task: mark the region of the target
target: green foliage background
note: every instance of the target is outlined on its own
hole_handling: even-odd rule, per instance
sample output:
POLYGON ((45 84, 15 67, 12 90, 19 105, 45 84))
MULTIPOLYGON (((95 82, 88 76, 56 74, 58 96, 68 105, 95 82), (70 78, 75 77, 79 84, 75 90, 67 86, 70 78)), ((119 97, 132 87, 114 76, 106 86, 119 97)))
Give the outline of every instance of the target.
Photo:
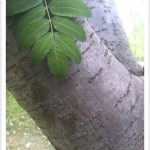
POLYGON ((142 61, 144 60, 144 15, 145 17, 144 10, 145 12, 144 0, 115 0, 118 7, 117 7, 125 29, 128 37, 131 48, 136 59, 141 62, 142 61))
POLYGON ((128 33, 127 32, 129 41, 131 48, 131 49, 136 59, 140 61, 144 61, 144 23, 142 19, 138 17, 138 14, 134 13, 132 14, 131 15, 132 19, 133 17, 134 23, 135 21, 134 27, 131 33, 130 34, 128 33))
POLYGON ((44 135, 42 133, 40 129, 36 126, 34 122, 28 115, 19 105, 11 94, 7 90, 6 97, 6 119, 6 130, 7 136, 6 134, 7 140, 7 145, 6 149, 9 150, 28 150, 26 149, 33 150, 55 150, 44 135))

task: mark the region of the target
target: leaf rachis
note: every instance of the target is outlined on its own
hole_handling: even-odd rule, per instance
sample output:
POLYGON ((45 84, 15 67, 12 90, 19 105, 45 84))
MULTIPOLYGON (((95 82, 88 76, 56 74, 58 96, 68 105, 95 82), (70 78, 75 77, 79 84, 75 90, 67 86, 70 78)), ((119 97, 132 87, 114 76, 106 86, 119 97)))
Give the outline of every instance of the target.
POLYGON ((44 0, 44 2, 46 9, 49 21, 50 21, 50 26, 52 34, 53 36, 53 29, 52 22, 49 10, 47 3, 47 2, 48 1, 44 0))

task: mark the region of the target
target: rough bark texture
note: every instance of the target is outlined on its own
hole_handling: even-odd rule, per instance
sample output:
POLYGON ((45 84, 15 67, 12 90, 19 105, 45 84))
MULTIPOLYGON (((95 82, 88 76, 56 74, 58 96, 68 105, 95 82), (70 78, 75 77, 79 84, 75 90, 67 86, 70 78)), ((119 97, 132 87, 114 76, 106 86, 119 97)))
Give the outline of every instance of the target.
POLYGON ((143 97, 144 99, 143 90, 143 80, 139 77, 133 75, 115 58, 107 47, 103 44, 103 40, 100 39, 89 24, 87 20, 81 21, 87 35, 87 41, 83 43, 78 43, 82 52, 83 57, 80 65, 76 65, 70 62, 70 69, 68 75, 64 81, 60 81, 52 77, 48 70, 47 63, 45 62, 38 66, 34 66, 31 61, 29 51, 21 55, 17 50, 15 41, 11 33, 11 29, 7 29, 7 88, 15 97, 18 103, 27 111, 30 116, 41 129, 43 133, 47 136, 50 141, 57 150, 143 150, 143 97))

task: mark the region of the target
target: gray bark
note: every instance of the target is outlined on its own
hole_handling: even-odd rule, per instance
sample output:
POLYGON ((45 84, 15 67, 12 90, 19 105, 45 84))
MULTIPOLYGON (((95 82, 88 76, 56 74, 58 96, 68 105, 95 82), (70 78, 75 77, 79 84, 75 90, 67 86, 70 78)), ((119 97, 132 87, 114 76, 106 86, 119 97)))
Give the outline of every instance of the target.
POLYGON ((118 60, 133 74, 137 76, 143 76, 144 74, 144 70, 143 66, 140 66, 135 59, 131 51, 130 46, 128 41, 127 36, 123 27, 122 22, 119 16, 116 5, 114 0, 86 0, 86 2, 91 9, 92 11, 92 16, 88 21, 92 27, 95 32, 101 40, 118 60))
POLYGON ((32 63, 30 57, 30 52, 22 53, 24 54, 18 52, 15 41, 11 33, 11 29, 7 29, 7 88, 15 97, 18 103, 27 111, 30 116, 41 129, 44 135, 46 135, 49 140, 57 150, 143 150, 143 97, 144 99, 143 90, 143 80, 139 77, 133 75, 114 57, 109 48, 104 45, 103 41, 95 32, 86 19, 81 22, 87 35, 87 40, 83 43, 78 43, 82 52, 83 57, 80 66, 70 62, 70 69, 65 81, 59 81, 52 76, 48 70, 47 63, 43 62, 41 65, 35 66, 32 63))

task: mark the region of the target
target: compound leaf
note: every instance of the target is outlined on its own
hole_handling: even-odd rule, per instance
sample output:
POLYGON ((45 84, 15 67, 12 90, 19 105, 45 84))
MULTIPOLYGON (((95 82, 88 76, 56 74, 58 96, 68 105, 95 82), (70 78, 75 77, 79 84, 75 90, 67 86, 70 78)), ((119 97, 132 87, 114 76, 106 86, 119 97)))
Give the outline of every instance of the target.
POLYGON ((81 3, 83 2, 79 0, 75 1, 77 0, 51 0, 49 4, 49 8, 52 14, 53 13, 55 15, 61 16, 76 17, 89 17, 91 16, 91 12, 89 8, 83 3, 81 3))
POLYGON ((25 13, 24 15, 19 17, 15 23, 13 27, 13 32, 16 37, 19 36, 20 33, 26 28, 28 24, 36 20, 44 17, 45 15, 45 7, 41 4, 37 6, 30 10, 26 12, 25 13))
POLYGON ((73 39, 71 39, 64 35, 59 33, 55 33, 54 35, 55 39, 55 43, 59 43, 59 44, 61 48, 69 58, 71 58, 74 62, 79 63, 81 62, 81 54, 79 49, 76 45, 72 40, 73 39))
POLYGON ((40 63, 45 57, 50 50, 53 46, 54 42, 54 39, 52 33, 49 32, 43 36, 39 39, 37 41, 34 45, 32 49, 31 55, 32 57, 33 62, 36 63, 40 63))
POLYGON ((67 73, 68 67, 68 58, 72 59, 76 63, 81 63, 81 54, 79 49, 73 41, 76 40, 85 41, 86 38, 85 33, 82 27, 74 21, 65 17, 90 17, 91 13, 90 9, 83 3, 83 0, 6 0, 7 8, 7 16, 12 16, 16 14, 20 14, 14 18, 13 31, 18 44, 18 49, 23 52, 32 46, 31 57, 34 63, 39 63, 46 57, 48 61, 48 66, 53 75, 60 79, 64 79, 67 73))
POLYGON ((32 8, 40 4, 41 2, 42 4, 42 0, 7 0, 6 3, 6 9, 7 7, 6 12, 7 16, 12 16, 12 15, 20 13, 32 8))
POLYGON ((65 34, 70 37, 81 41, 85 41, 86 35, 85 37, 85 33, 82 27, 76 23, 75 22, 63 17, 55 16, 56 17, 52 18, 53 24, 55 29, 64 34, 65 34))
POLYGON ((29 24, 21 34, 20 34, 18 42, 18 47, 20 51, 24 51, 28 49, 31 46, 43 35, 47 32, 48 32, 49 28, 49 20, 47 19, 39 19, 41 20, 37 20, 29 24))

